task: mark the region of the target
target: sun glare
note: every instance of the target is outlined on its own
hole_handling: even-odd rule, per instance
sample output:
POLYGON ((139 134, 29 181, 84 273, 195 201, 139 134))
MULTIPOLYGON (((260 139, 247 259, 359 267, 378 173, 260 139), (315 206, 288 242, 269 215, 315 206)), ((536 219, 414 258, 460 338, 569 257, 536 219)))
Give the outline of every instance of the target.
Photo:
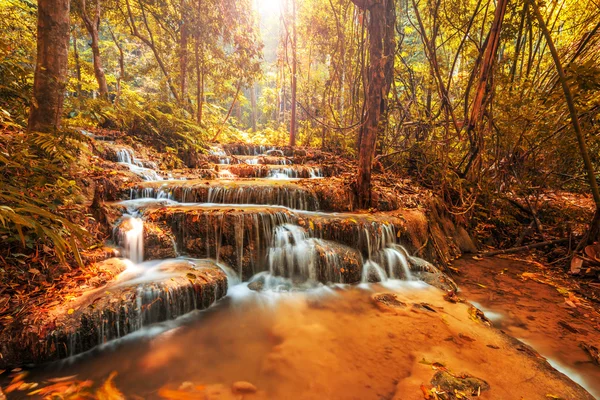
POLYGON ((265 16, 274 16, 280 14, 281 4, 281 0, 256 0, 256 7, 260 15, 265 16))

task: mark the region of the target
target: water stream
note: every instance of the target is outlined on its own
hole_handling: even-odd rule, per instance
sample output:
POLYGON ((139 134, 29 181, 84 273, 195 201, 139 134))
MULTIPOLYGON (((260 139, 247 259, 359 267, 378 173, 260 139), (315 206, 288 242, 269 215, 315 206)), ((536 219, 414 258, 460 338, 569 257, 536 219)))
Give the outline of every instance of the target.
MULTIPOLYGON (((398 382, 412 375, 428 343, 445 343, 448 335, 443 324, 435 325, 426 312, 409 313, 400 318, 373 311, 372 296, 377 290, 398 293, 406 303, 439 304, 444 308, 465 307, 442 302, 440 291, 417 280, 412 271, 425 262, 410 255, 398 241, 393 224, 374 223, 358 230, 353 238, 344 238, 348 245, 324 237, 325 231, 297 224, 302 215, 344 216, 317 212, 319 206, 298 192, 278 193, 278 206, 272 206, 270 186, 249 186, 236 191, 223 186, 209 187, 205 199, 184 190, 181 196, 168 186, 132 190, 131 199, 123 202, 128 210, 114 236, 132 265, 118 278, 130 284, 164 278, 164 263, 179 262, 184 259, 144 262, 144 208, 153 205, 181 210, 209 209, 215 212, 226 209, 247 212, 253 222, 247 225, 244 213, 231 227, 237 250, 234 265, 218 264, 228 276, 229 288, 226 297, 208 310, 191 312, 176 319, 142 328, 136 332, 36 372, 38 379, 77 374, 78 378, 101 382, 113 371, 118 371, 117 384, 126 394, 147 398, 162 398, 166 390, 197 390, 203 393, 188 398, 230 398, 230 385, 237 381, 247 381, 259 387, 259 398, 321 399, 326 398, 362 399, 393 398, 398 382), (251 249, 253 258, 264 251, 264 260, 256 263, 253 277, 242 283, 243 249, 251 249), (342 273, 348 264, 351 258, 362 282, 359 286, 346 285, 342 273), (222 391, 221 396, 204 396, 210 391, 222 391), (264 206, 276 211, 263 211, 264 206)), ((473 351, 454 347, 446 354, 449 362, 490 371, 498 366, 480 365, 481 353, 496 351, 485 347, 473 351)), ((164 179, 155 170, 144 166, 127 148, 119 152, 119 161, 148 181, 164 179)), ((262 157, 282 157, 283 153, 271 147, 256 147, 237 156, 247 164, 257 165, 262 157)), ((273 169, 266 181, 294 178, 295 169, 273 169)), ((213 146, 211 153, 224 165, 231 164, 231 150, 213 146)), ((215 224, 205 231, 215 236, 222 235, 222 228, 215 224)), ((221 180, 237 180, 226 168, 219 173, 221 180)), ((314 179, 323 176, 320 167, 314 167, 314 179)), ((207 237, 193 238, 208 241, 207 237)), ((180 243, 177 250, 184 252, 180 243)))

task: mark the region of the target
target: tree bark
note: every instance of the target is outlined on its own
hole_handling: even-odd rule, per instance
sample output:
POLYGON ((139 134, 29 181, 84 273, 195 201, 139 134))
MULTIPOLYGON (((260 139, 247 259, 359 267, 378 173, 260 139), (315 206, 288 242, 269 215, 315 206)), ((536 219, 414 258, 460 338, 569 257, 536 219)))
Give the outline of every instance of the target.
POLYGON ((375 0, 352 0, 357 7, 369 12, 368 30, 369 36, 369 62, 367 83, 368 87, 365 101, 366 105, 364 120, 360 133, 360 141, 357 182, 358 205, 362 208, 367 208, 371 206, 371 182, 372 166, 376 147, 378 131, 382 112, 386 107, 386 100, 389 93, 391 82, 391 74, 393 70, 395 47, 394 38, 388 36, 394 33, 395 21, 395 5, 393 0, 384 0, 379 2, 375 0))
POLYGON ((239 93, 241 89, 242 79, 240 79, 237 86, 232 102, 227 114, 222 123, 218 131, 211 140, 211 142, 215 142, 221 133, 230 116, 237 101, 239 93))
POLYGON ((121 93, 121 83, 123 79, 125 79, 124 53, 122 47, 119 43, 110 26, 109 29, 112 38, 119 52, 119 75, 117 78, 117 91, 115 100, 115 104, 119 105, 120 101, 121 93))
POLYGON ((180 4, 181 12, 180 45, 179 54, 180 52, 180 90, 182 101, 185 101, 187 90, 187 80, 188 58, 188 38, 189 34, 186 14, 185 1, 181 0, 180 4))
POLYGON ((292 0, 292 55, 291 88, 291 107, 290 130, 290 136, 289 145, 293 148, 296 144, 296 133, 297 125, 296 121, 297 113, 296 105, 297 87, 297 40, 296 17, 296 0, 292 0))
POLYGON ((251 127, 253 132, 256 132, 257 128, 258 111, 257 104, 257 88, 256 83, 253 83, 250 89, 251 91, 250 95, 251 109, 251 127))
POLYGON ((92 49, 94 74, 98 84, 100 97, 106 98, 108 95, 108 88, 105 75, 102 64, 99 48, 99 30, 101 14, 101 7, 100 0, 96 0, 96 9, 94 18, 92 19, 87 12, 86 0, 81 0, 81 11, 83 20, 87 30, 91 37, 91 45, 92 49))
POLYGON ((77 36, 74 30, 72 37, 73 37, 73 47, 75 63, 76 76, 77 80, 77 97, 81 97, 82 87, 82 83, 81 66, 78 48, 77 36))
POLYGON ((68 65, 68 56, 70 21, 69 16, 70 0, 38 0, 37 44, 37 58, 34 79, 33 96, 28 123, 28 131, 35 131, 50 132, 60 129, 61 124, 68 65))
POLYGON ((500 35, 508 0, 498 0, 492 24, 483 53, 482 61, 476 90, 470 117, 467 126, 467 132, 470 142, 470 149, 468 161, 464 170, 461 174, 464 178, 472 167, 477 166, 484 146, 484 140, 481 124, 483 120, 484 111, 489 101, 492 88, 492 79, 496 56, 500 40, 500 35))
POLYGON ((568 83, 557 51, 555 47, 550 33, 535 1, 529 0, 528 1, 541 29, 551 53, 564 94, 565 98, 570 114, 571 120, 577 139, 581 156, 586 170, 589 183, 596 207, 596 211, 588 233, 588 242, 592 242, 600 239, 600 193, 596 179, 594 168, 591 161, 584 135, 581 129, 577 112, 570 87, 568 83))

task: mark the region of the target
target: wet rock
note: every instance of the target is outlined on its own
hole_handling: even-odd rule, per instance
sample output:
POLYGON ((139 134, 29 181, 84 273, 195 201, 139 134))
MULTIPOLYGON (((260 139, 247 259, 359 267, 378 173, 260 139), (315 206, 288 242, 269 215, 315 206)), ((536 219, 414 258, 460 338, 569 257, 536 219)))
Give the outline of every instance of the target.
POLYGON ((474 306, 471 305, 468 310, 469 315, 471 319, 477 322, 483 323, 483 324, 491 327, 492 326, 492 322, 487 318, 483 312, 474 306))
POLYGON ((315 240, 315 247, 317 258, 317 280, 321 282, 344 283, 355 283, 360 282, 362 273, 362 256, 358 250, 333 242, 321 240, 315 240))
POLYGON ((264 276, 261 276, 257 278, 248 283, 248 289, 259 292, 263 290, 265 284, 265 280, 264 276))
POLYGON ((287 181, 222 181, 191 180, 187 181, 149 182, 138 185, 132 189, 133 198, 150 197, 157 197, 168 192, 173 199, 180 202, 193 202, 227 204, 277 205, 299 210, 316 210, 320 209, 318 198, 312 190, 287 181))
POLYGON ((217 168, 221 171, 227 171, 239 178, 263 178, 272 177, 276 174, 282 174, 290 178, 311 178, 315 176, 331 176, 330 171, 332 169, 324 169, 319 165, 268 165, 258 164, 254 165, 242 164, 235 164, 231 165, 218 165, 217 168))
POLYGON ((428 284, 444 291, 457 291, 458 287, 454 281, 449 277, 438 270, 439 271, 434 272, 424 271, 417 271, 414 276, 428 284))
POLYGON ((586 352, 592 361, 592 362, 598 366, 600 366, 600 350, 596 346, 588 344, 584 342, 580 342, 579 347, 586 352))
MULTIPOLYGON (((175 247, 175 238, 170 229, 164 223, 154 223, 151 221, 144 221, 143 230, 143 236, 144 260, 157 260, 177 257, 177 253, 175 247)), ((132 229, 131 222, 131 218, 127 218, 122 220, 116 229, 115 240, 121 247, 124 247, 124 240, 126 233, 132 229)))
POLYGON ((258 390, 256 386, 249 382, 243 381, 237 381, 239 382, 235 382, 232 386, 232 391, 236 394, 243 394, 254 393, 258 390))
POLYGON ((430 263, 417 257, 410 257, 409 260, 412 270, 417 278, 432 286, 436 287, 446 292, 451 291, 455 293, 458 292, 458 286, 453 280, 430 263))
POLYGON ((387 311, 397 309, 403 309, 407 307, 407 304, 399 300, 397 295, 392 293, 375 293, 371 298, 375 305, 383 311, 387 311))
POLYGON ((3 331, 0 338, 2 358, 0 362, 1 368, 32 363, 37 364, 60 359, 80 353, 113 339, 121 337, 148 325, 173 319, 194 310, 207 308, 227 293, 227 280, 223 271, 210 261, 176 259, 160 263, 152 272, 152 278, 138 277, 139 272, 128 270, 111 281, 104 288, 83 294, 71 302, 65 301, 47 307, 48 312, 39 319, 35 326, 29 326, 22 330, 9 332, 3 331))
POLYGON ((157 260, 177 257, 177 253, 175 247, 175 239, 171 231, 165 226, 148 222, 144 222, 144 242, 145 246, 144 251, 144 260, 157 260))
POLYGON ((271 156, 283 157, 284 155, 283 151, 281 150, 273 149, 271 150, 267 150, 265 153, 266 155, 271 156))
POLYGON ((454 375, 447 371, 439 371, 432 377, 431 384, 443 390, 447 394, 449 399, 460 399, 466 396, 477 396, 480 392, 489 390, 490 386, 486 381, 468 374, 454 375))
POLYGON ((437 312, 433 306, 427 303, 423 302, 421 303, 416 303, 412 305, 412 309, 415 310, 430 312, 436 313, 437 312))

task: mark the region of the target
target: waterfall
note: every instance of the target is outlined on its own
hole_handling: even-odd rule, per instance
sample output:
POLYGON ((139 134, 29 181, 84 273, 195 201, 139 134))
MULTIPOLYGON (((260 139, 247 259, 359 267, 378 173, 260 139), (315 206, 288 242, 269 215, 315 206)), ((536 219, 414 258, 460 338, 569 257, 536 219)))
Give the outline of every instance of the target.
POLYGON ((362 277, 361 281, 364 283, 375 282, 383 282, 387 280, 387 276, 382 267, 378 264, 370 260, 364 263, 362 273, 362 277))
POLYGON ((290 224, 285 224, 276 227, 273 236, 273 243, 268 254, 268 262, 269 270, 272 275, 278 275, 287 277, 300 276, 305 279, 316 281, 317 276, 315 247, 313 239, 308 239, 306 231, 299 226, 290 224))
POLYGON ((388 277, 392 279, 398 279, 402 278, 406 280, 413 280, 410 270, 407 254, 405 249, 398 245, 387 247, 382 250, 384 263, 386 267, 388 277), (402 271, 402 275, 398 273, 402 271))
POLYGON ((143 165, 139 160, 135 159, 134 155, 132 150, 126 148, 122 148, 117 151, 117 160, 122 163, 136 165, 140 167, 143 167, 143 165))
POLYGON ((129 167, 130 171, 140 176, 147 181, 160 181, 165 179, 157 173, 154 169, 144 167, 143 162, 136 158, 132 150, 125 148, 117 150, 117 158, 118 162, 129 167))
POLYGON ((231 163, 230 158, 222 147, 214 145, 215 146, 211 146, 209 150, 209 154, 217 157, 219 161, 219 164, 229 164, 231 163))
POLYGON ((273 179, 305 178, 319 178, 323 177, 323 172, 321 168, 311 167, 303 167, 299 166, 300 168, 296 169, 291 167, 285 168, 274 168, 269 171, 269 175, 266 177, 273 179))
POLYGON ((144 258, 144 226, 143 221, 141 218, 128 215, 124 217, 123 223, 128 224, 127 229, 121 236, 122 245, 125 251, 125 256, 133 262, 137 264, 143 262, 144 258))

